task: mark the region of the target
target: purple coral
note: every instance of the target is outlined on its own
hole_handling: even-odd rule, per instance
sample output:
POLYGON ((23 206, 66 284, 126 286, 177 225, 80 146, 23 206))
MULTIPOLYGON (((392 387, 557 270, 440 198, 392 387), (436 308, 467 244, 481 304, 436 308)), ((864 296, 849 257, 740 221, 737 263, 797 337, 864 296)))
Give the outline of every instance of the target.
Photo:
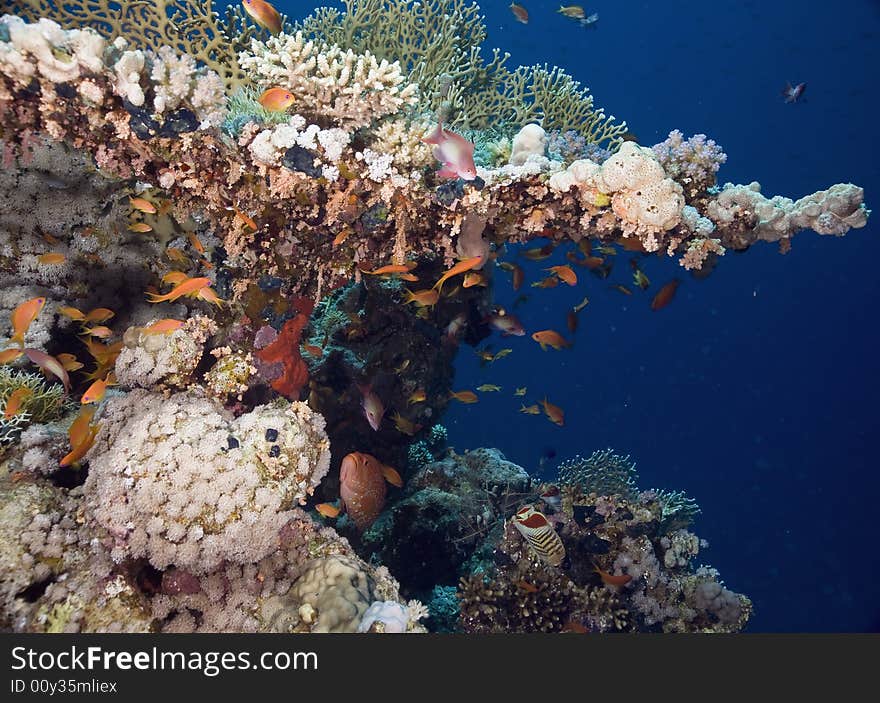
POLYGON ((683 185, 689 201, 692 196, 704 191, 715 184, 715 177, 721 165, 726 162, 727 156, 716 142, 703 134, 697 134, 685 140, 682 131, 672 130, 666 140, 652 147, 653 152, 663 167, 667 175, 683 185))

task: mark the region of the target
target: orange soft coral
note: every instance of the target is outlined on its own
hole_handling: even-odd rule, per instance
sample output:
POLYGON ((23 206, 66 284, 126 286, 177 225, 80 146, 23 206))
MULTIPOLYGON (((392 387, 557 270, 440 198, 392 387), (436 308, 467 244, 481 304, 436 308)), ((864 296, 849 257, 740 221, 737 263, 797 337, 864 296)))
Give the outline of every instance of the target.
POLYGON ((293 306, 297 311, 297 316, 285 322, 277 338, 263 349, 255 352, 256 356, 263 362, 272 363, 281 363, 284 369, 283 374, 271 382, 272 388, 290 400, 298 400, 300 392, 308 381, 308 367, 302 359, 299 348, 301 334, 308 321, 314 305, 312 299, 300 298, 293 301, 293 306))

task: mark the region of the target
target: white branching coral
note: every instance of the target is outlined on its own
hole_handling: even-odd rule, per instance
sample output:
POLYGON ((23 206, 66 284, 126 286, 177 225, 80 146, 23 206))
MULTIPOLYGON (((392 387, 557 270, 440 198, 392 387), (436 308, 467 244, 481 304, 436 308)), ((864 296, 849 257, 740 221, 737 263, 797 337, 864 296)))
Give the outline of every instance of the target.
POLYGON ((87 521, 97 530, 115 562, 145 557, 156 569, 167 569, 171 564, 195 574, 211 571, 225 561, 238 564, 254 563, 278 549, 279 531, 291 517, 291 507, 309 496, 329 468, 329 445, 322 417, 302 403, 279 400, 233 419, 219 404, 194 392, 167 396, 136 389, 126 395, 108 400, 97 442, 91 451, 89 475, 85 488, 87 521))
POLYGON ((372 53, 357 54, 350 50, 345 51, 336 46, 324 47, 312 41, 307 41, 300 31, 293 35, 283 34, 264 42, 252 39, 250 51, 240 53, 239 64, 263 87, 281 86, 294 93, 299 113, 319 116, 349 130, 364 127, 418 101, 417 85, 407 83, 399 64, 377 59, 372 53))
MULTIPOLYGON (((286 152, 293 147, 309 150, 315 156, 310 165, 327 169, 340 161, 351 139, 350 133, 342 128, 323 129, 315 124, 309 124, 306 118, 299 114, 295 114, 286 122, 258 132, 247 147, 251 155, 256 163, 268 166, 277 166, 283 163, 283 158, 286 152)), ((338 170, 334 174, 338 178, 338 170)))
POLYGON ((8 41, 0 42, 0 71, 20 84, 28 84, 32 78, 37 77, 56 83, 75 81, 84 73, 101 73, 104 67, 102 56, 106 45, 105 39, 91 29, 73 30, 66 31, 53 21, 44 18, 33 24, 27 24, 20 18, 5 14, 0 20, 0 31, 8 34, 8 41))
POLYGON ((225 108, 226 100, 223 81, 218 74, 210 70, 198 67, 194 58, 186 54, 178 56, 171 47, 162 46, 157 54, 149 56, 152 66, 150 76, 154 93, 153 106, 156 113, 162 114, 175 109, 185 103, 192 106, 203 127, 220 126, 225 116, 225 108))

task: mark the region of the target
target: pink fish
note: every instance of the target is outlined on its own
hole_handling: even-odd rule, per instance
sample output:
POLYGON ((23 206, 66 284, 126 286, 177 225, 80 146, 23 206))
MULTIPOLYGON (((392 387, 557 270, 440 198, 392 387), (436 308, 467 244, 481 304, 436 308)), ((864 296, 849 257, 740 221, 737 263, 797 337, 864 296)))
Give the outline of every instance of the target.
POLYGON ((70 382, 68 374, 61 363, 56 358, 41 351, 35 349, 25 348, 24 353, 30 361, 37 365, 48 374, 53 375, 59 379, 64 386, 66 392, 70 391, 70 382))
POLYGON ((499 331, 505 336, 525 336, 525 330, 520 322, 515 316, 508 314, 499 314, 497 313, 489 316, 488 321, 489 326, 493 329, 499 331))
POLYGON ((357 385, 363 395, 361 404, 366 418, 369 424, 374 431, 378 431, 384 415, 385 409, 383 402, 372 390, 370 385, 365 386, 357 385))
POLYGON ((793 103, 798 101, 804 93, 806 86, 806 82, 799 83, 793 86, 790 82, 786 82, 786 87, 781 92, 785 103, 793 103))
POLYGON ((473 156, 475 145, 458 134, 443 129, 442 122, 438 122, 437 128, 428 136, 421 140, 425 143, 434 145, 433 153, 436 159, 443 163, 443 167, 436 174, 441 178, 460 178, 464 180, 474 180, 477 174, 473 156))
POLYGON ((443 339, 444 343, 453 345, 457 345, 459 337, 467 322, 467 318, 464 313, 460 313, 452 320, 448 324, 445 329, 443 339))

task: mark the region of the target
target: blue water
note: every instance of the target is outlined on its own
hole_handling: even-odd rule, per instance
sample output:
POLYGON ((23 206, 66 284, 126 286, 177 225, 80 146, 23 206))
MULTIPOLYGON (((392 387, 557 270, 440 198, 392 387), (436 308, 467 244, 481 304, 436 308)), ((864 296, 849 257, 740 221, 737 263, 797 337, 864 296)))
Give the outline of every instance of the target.
MULTIPOLYGON (((756 607, 749 631, 880 631, 880 553, 875 519, 880 488, 875 438, 880 434, 877 311, 880 300, 878 214, 868 226, 841 239, 801 232, 788 256, 779 256, 774 245, 758 245, 742 255, 728 253, 707 281, 685 277, 671 306, 655 313, 648 307, 655 288, 683 272, 674 261, 649 258, 643 265, 654 289, 628 297, 608 288, 608 282, 630 284, 626 257, 621 257, 609 282, 582 273, 577 289, 523 290, 531 299, 517 310, 528 331, 550 327, 565 332, 565 310, 589 295, 572 351, 545 352, 527 337, 490 341, 515 352, 485 368, 467 346, 458 356, 456 390, 497 382, 505 392, 483 395, 476 405, 454 404, 444 420, 456 449, 493 445, 534 473, 544 449, 552 447, 560 458, 610 446, 637 459, 643 487, 680 489, 697 499, 703 510, 693 529, 711 545, 700 557, 719 569, 728 586, 751 597, 756 607), (566 426, 560 429, 542 417, 519 414, 513 386, 527 386, 529 403, 546 396, 566 410, 566 426)), ((597 104, 628 123, 643 145, 662 141, 671 129, 705 133, 722 145, 730 158, 719 174, 720 182, 761 182, 764 193, 799 197, 842 181, 864 185, 868 207, 880 208, 880 153, 876 147, 876 71, 880 63, 880 3, 866 0, 761 2, 744 0, 633 2, 595 0, 584 7, 601 15, 596 30, 584 29, 555 12, 559 2, 524 2, 531 15, 529 25, 517 24, 504 1, 482 3, 489 29, 488 45, 510 51, 512 65, 540 62, 560 65, 593 90, 597 104), (785 105, 779 94, 786 81, 808 83, 803 102, 785 105)), ((307 15, 312 3, 278 3, 292 17, 307 15)), ((527 268, 530 282, 538 279, 541 267, 564 262, 560 251, 551 260, 527 268)), ((516 298, 500 275, 497 301, 510 306, 516 298)))

